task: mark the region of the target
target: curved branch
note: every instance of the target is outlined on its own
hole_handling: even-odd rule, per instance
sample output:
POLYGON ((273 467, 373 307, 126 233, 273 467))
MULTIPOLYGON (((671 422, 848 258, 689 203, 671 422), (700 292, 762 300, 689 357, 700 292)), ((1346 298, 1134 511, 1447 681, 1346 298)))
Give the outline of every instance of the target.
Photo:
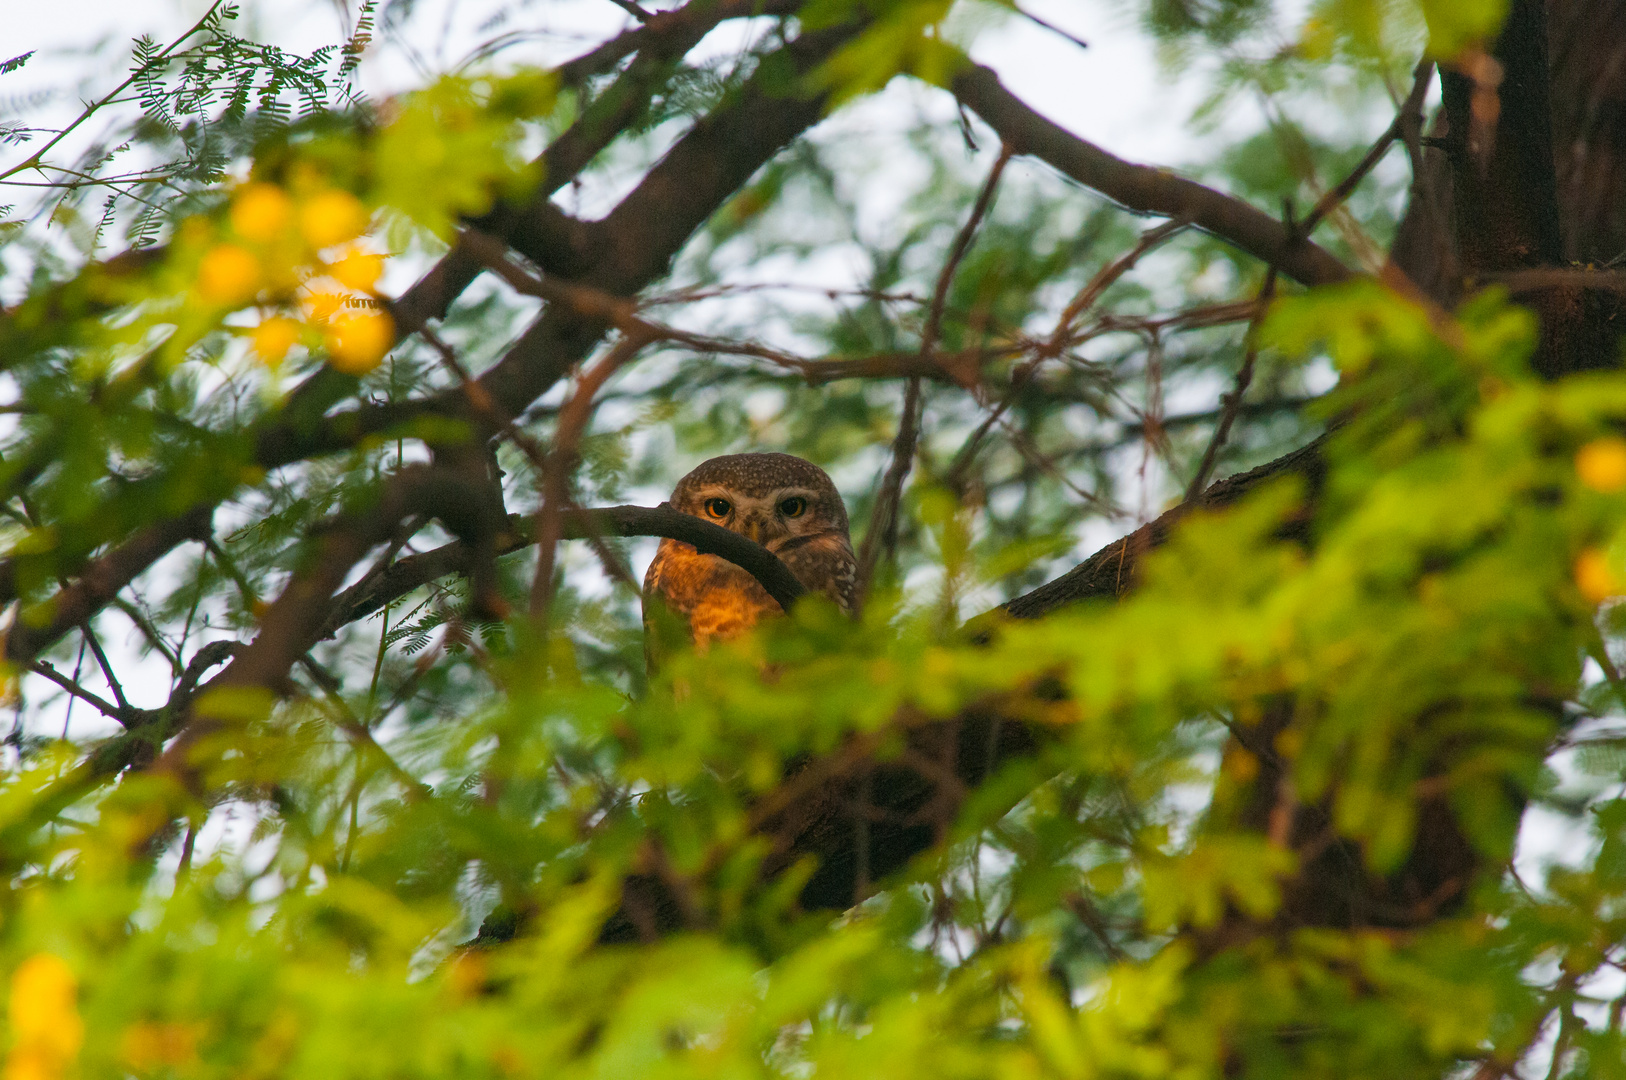
POLYGON ((1164 543, 1176 525, 1193 509, 1218 508, 1233 503, 1263 484, 1280 476, 1296 474, 1306 477, 1312 489, 1318 488, 1327 468, 1323 453, 1327 436, 1323 435, 1305 446, 1250 471, 1224 478, 1202 492, 1194 501, 1182 503, 1151 522, 1102 549, 1060 577, 1006 603, 997 610, 1011 617, 1026 619, 1038 618, 1060 607, 1092 599, 1115 599, 1132 586, 1140 557, 1164 543))
POLYGON ((1038 157, 1069 177, 1133 211, 1184 220, 1253 255, 1307 286, 1329 284, 1349 279, 1354 273, 1333 255, 1274 218, 1243 201, 1162 169, 1127 162, 1072 134, 1030 108, 1004 87, 995 73, 988 68, 974 64, 955 77, 951 86, 956 97, 980 116, 1016 151, 1038 157))
MULTIPOLYGON (((702 553, 725 559, 751 574, 780 606, 786 609, 807 590, 777 555, 736 532, 678 511, 664 503, 656 507, 628 505, 580 510, 563 515, 561 538, 582 540, 604 535, 664 537, 690 544, 702 553)), ((470 556, 469 548, 459 540, 431 550, 399 559, 383 571, 337 595, 319 638, 330 638, 342 627, 367 616, 427 583, 465 570, 470 556)), ((532 520, 528 515, 510 514, 505 529, 497 539, 495 555, 501 556, 521 550, 535 543, 532 520)))

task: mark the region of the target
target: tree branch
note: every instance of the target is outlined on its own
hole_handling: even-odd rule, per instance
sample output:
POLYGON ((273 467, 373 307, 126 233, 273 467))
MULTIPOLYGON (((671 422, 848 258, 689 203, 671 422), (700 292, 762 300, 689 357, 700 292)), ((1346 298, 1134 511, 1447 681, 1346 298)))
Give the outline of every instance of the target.
MULTIPOLYGON (((755 75, 715 113, 697 122, 604 221, 586 224, 570 219, 545 199, 525 217, 504 218, 513 231, 503 237, 550 273, 579 278, 584 285, 609 293, 631 294, 663 274, 688 237, 758 168, 822 116, 824 95, 786 93, 783 79, 807 74, 857 32, 853 24, 802 35, 783 48, 770 76, 755 75)), ((487 426, 470 413, 467 391, 460 386, 402 403, 364 403, 330 416, 324 413, 354 387, 352 378, 324 369, 301 386, 278 418, 246 434, 255 447, 255 463, 266 469, 352 448, 360 439, 429 415, 473 420, 477 429, 487 426)), ((82 581, 59 594, 49 623, 38 629, 18 623, 6 641, 6 657, 25 662, 103 606, 111 596, 177 544, 206 530, 209 506, 183 516, 154 524, 87 569, 82 581)), ((566 374, 601 338, 605 324, 550 305, 541 318, 477 382, 501 414, 515 417, 566 374)), ((408 306, 413 318, 424 317, 472 279, 470 263, 440 267, 440 277, 408 306)), ((74 312, 91 301, 90 276, 81 275, 77 288, 64 291, 51 302, 74 312)), ((154 257, 145 251, 109 263, 104 273, 146 268, 154 257)), ((32 307, 27 320, 0 319, 0 346, 22 322, 39 327, 32 307)), ((634 33, 653 33, 667 13, 634 33)), ((11 574, 9 563, 0 563, 0 584, 11 574)), ((745 5, 727 5, 743 16, 745 5)))
POLYGON ((1349 279, 1354 273, 1330 253, 1248 203, 1161 169, 1129 163, 1072 134, 1039 114, 1008 91, 991 69, 974 64, 955 77, 951 86, 957 98, 980 115, 1016 152, 1037 156, 1064 174, 1133 211, 1184 220, 1249 253, 1305 285, 1329 284, 1349 279))
MULTIPOLYGON (((704 520, 675 510, 665 503, 657 507, 623 506, 581 509, 561 515, 560 539, 592 540, 595 536, 662 537, 688 543, 702 553, 726 559, 752 575, 782 608, 788 608, 806 589, 776 555, 746 537, 704 520)), ((319 638, 330 638, 343 626, 366 617, 431 581, 464 571, 469 555, 467 546, 459 541, 401 559, 373 576, 336 596, 319 638)), ((500 556, 524 549, 536 542, 533 519, 513 513, 497 539, 496 553, 500 556)))
MULTIPOLYGON (((226 668, 209 683, 210 690, 249 689, 283 691, 292 667, 319 637, 333 596, 353 568, 374 545, 388 541, 401 521, 415 513, 437 518, 472 551, 480 551, 502 528, 503 518, 488 489, 469 483, 463 472, 441 465, 408 465, 384 483, 372 506, 354 506, 317 531, 310 546, 313 550, 261 619, 260 632, 253 642, 237 651, 226 668)), ((224 726, 225 717, 198 714, 192 701, 172 725, 183 732, 155 764, 155 769, 190 784, 196 776, 190 753, 198 740, 224 726)))
MULTIPOLYGON (((909 377, 889 465, 883 476, 859 553, 856 594, 861 602, 867 596, 877 563, 883 555, 890 561, 895 553, 903 485, 912 468, 923 412, 921 379, 918 375, 909 377)), ((918 352, 921 359, 929 358, 938 343, 949 292, 959 268, 992 204, 1001 179, 1013 152, 1004 144, 973 205, 972 210, 956 236, 936 282, 918 352)))
POLYGON ((26 665, 26 670, 45 678, 66 692, 86 702, 103 714, 116 720, 122 725, 129 726, 130 712, 128 705, 121 706, 107 701, 60 673, 50 663, 43 661, 32 661, 26 665))
POLYGON ((1194 508, 1218 508, 1235 502, 1256 488, 1278 477, 1296 473, 1307 477, 1312 491, 1318 489, 1326 468, 1322 453, 1326 435, 1305 446, 1253 470, 1220 480, 1189 503, 1182 503, 1136 531, 1108 545, 1064 575, 1002 605, 999 610, 1014 618, 1037 618, 1065 605, 1092 599, 1111 599, 1121 595, 1131 586, 1139 557, 1166 541, 1173 528, 1194 508))
POLYGON ((1240 409, 1243 397, 1251 384, 1258 353, 1258 329, 1275 291, 1276 269, 1271 267, 1260 290, 1255 315, 1245 332, 1244 358, 1231 392, 1223 397, 1223 411, 1198 467, 1187 489, 1183 501, 1189 503, 1195 500, 1205 487, 1240 409))
POLYGON ((1390 126, 1378 139, 1344 180, 1323 195, 1298 226, 1299 235, 1309 237, 1318 224, 1346 200, 1361 182, 1382 159, 1394 143, 1404 137, 1407 131, 1420 128, 1423 108, 1435 69, 1434 60, 1424 58, 1415 68, 1413 87, 1390 126))
POLYGON ((204 505, 146 527, 123 544, 85 566, 77 582, 59 591, 41 607, 19 614, 5 639, 5 659, 24 665, 72 629, 84 623, 133 580, 174 547, 188 539, 201 539, 209 534, 214 506, 204 505), (49 614, 35 623, 32 616, 35 610, 49 614))

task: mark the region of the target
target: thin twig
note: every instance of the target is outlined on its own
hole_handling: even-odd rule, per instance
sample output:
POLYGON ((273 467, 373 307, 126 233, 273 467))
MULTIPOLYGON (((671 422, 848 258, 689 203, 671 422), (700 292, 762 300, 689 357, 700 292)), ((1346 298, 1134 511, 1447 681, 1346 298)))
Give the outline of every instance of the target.
POLYGON ((211 535, 203 538, 201 542, 204 547, 237 588, 246 610, 253 616, 254 609, 260 602, 259 594, 238 566, 233 558, 221 548, 217 541, 211 535))
MULTIPOLYGON (((921 379, 916 375, 907 384, 898 432, 893 444, 890 464, 881 484, 860 551, 856 596, 865 597, 883 548, 889 560, 895 553, 902 488, 911 468, 918 438, 921 415, 921 379)), ((971 213, 957 235, 937 280, 921 340, 920 355, 925 358, 932 354, 939 338, 948 295, 959 267, 992 203, 1003 173, 1015 150, 1007 143, 1001 150, 973 206, 971 213)))
POLYGON ((636 591, 641 591, 642 586, 625 561, 608 543, 594 516, 588 513, 567 494, 566 510, 572 519, 580 523, 581 529, 608 576, 636 591))
POLYGON ((514 262, 502 241, 470 229, 463 233, 459 244, 517 292, 567 307, 585 318, 606 322, 618 328, 623 334, 644 336, 648 343, 661 342, 682 346, 701 353, 759 358, 795 371, 812 383, 850 376, 946 375, 962 382, 967 366, 1010 353, 1010 349, 962 350, 944 355, 931 347, 906 354, 879 354, 869 357, 824 359, 799 356, 754 342, 712 337, 683 330, 640 316, 638 303, 592 287, 547 276, 537 276, 514 262))
POLYGON ((1096 507, 1108 516, 1118 516, 1120 511, 1101 497, 1080 487, 1067 477, 1064 471, 1051 459, 1043 455, 1025 433, 1005 419, 1000 425, 1020 455, 1039 471, 1049 475, 1089 504, 1096 507))
POLYGON ((858 585, 855 594, 861 599, 867 595, 873 574, 883 547, 889 555, 895 552, 902 487, 911 467, 918 438, 921 398, 921 380, 917 377, 910 379, 906 387, 898 431, 893 444, 890 462, 879 489, 859 555, 858 585))
POLYGON ((25 170, 39 167, 45 155, 94 113, 116 98, 119 94, 132 85, 141 74, 167 59, 185 42, 200 31, 208 23, 225 0, 216 0, 193 26, 158 53, 146 64, 141 66, 111 91, 102 98, 86 107, 77 118, 61 129, 27 159, 10 168, 0 172, 0 181, 25 170))
POLYGON ((1136 266, 1146 254, 1189 227, 1190 220, 1182 218, 1173 218, 1142 233, 1132 248, 1105 266, 1085 284, 1065 308, 1050 338, 1041 351, 1042 355, 1058 356, 1069 340, 1073 325, 1081 314, 1090 309, 1110 287, 1136 266))
POLYGON ((649 335, 635 331, 628 333, 598 362, 579 376, 575 392, 561 409, 555 431, 552 449, 545 460, 541 481, 543 500, 536 514, 535 534, 538 540, 537 566, 530 594, 530 615, 537 620, 544 620, 552 599, 552 581, 557 543, 562 538, 561 517, 568 501, 569 474, 575 468, 579 443, 591 421, 594 395, 613 374, 637 355, 652 339, 649 335))
POLYGON ((1373 145, 1351 173, 1341 182, 1322 196, 1309 213, 1297 226, 1296 235, 1307 238, 1322 220, 1344 202, 1361 182, 1381 160, 1396 141, 1404 138, 1410 126, 1419 120, 1435 69, 1434 60, 1425 58, 1415 67, 1413 87, 1392 123, 1373 145))
POLYGON ((795 282, 753 282, 705 286, 690 286, 663 293, 650 293, 640 299, 643 308, 695 303, 713 299, 767 291, 784 291, 812 293, 824 296, 833 301, 845 297, 881 302, 924 304, 928 302, 927 298, 911 292, 892 292, 874 289, 842 288, 795 282))
POLYGON ((1259 302, 1245 334, 1246 344, 1244 358, 1233 389, 1224 399, 1224 409, 1199 466, 1185 493, 1184 502, 1191 503, 1199 496, 1206 485, 1220 452, 1227 440, 1241 405, 1242 399, 1252 380, 1258 352, 1258 330, 1275 290, 1277 271, 1272 266, 1267 273, 1259 294, 1259 302))
POLYGON ((1172 219, 1143 233, 1132 249, 1106 265, 1085 284, 1066 307, 1049 339, 1039 345, 1033 357, 1014 372, 1008 392, 966 441, 948 470, 946 482, 953 489, 959 489, 984 439, 1014 403, 1022 390, 1046 360, 1060 356, 1073 337, 1072 327, 1081 314, 1090 309, 1107 289, 1135 266, 1146 253, 1186 228, 1190 223, 1183 219, 1172 219))
POLYGON ((1102 948, 1114 963, 1127 959, 1127 955, 1117 943, 1112 939, 1109 928, 1103 916, 1092 900, 1083 892, 1070 892, 1064 898, 1064 902, 1068 908, 1095 936, 1102 948))
POLYGON ((76 682, 63 675, 46 661, 32 661, 27 666, 28 670, 49 680, 72 696, 83 700, 102 713, 124 724, 129 719, 129 711, 127 707, 120 707, 83 688, 76 682))
POLYGON ((151 645, 162 654, 172 667, 172 673, 177 677, 181 672, 183 667, 178 653, 170 647, 150 620, 135 604, 115 595, 110 604, 122 612, 137 628, 151 645))
POLYGON ((1075 35, 1019 6, 1013 2, 1011 6, 1019 15, 1038 26, 1051 32, 1063 38, 1081 49, 1089 49, 1088 43, 1075 35))
POLYGON ((919 350, 922 355, 929 355, 934 349, 941 331, 941 323, 945 311, 948 294, 959 267, 992 203, 1003 173, 1015 151, 1008 145, 1002 145, 1000 153, 976 199, 970 215, 958 233, 936 283, 919 350))
POLYGON ((377 741, 368 727, 342 698, 340 680, 307 653, 299 658, 299 663, 317 684, 333 709, 331 715, 337 726, 361 748, 376 757, 390 775, 406 789, 407 799, 414 800, 431 797, 433 790, 410 773, 377 741))
POLYGON ((106 655, 96 635, 87 622, 81 626, 81 631, 93 654, 120 708, 129 711, 130 705, 106 655))

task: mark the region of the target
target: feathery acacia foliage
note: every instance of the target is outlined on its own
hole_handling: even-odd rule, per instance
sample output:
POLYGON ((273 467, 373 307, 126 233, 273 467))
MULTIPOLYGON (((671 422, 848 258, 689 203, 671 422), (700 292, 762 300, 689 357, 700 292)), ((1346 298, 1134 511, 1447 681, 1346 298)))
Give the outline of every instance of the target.
POLYGON ((1262 0, 1148 4, 1144 24, 1172 60, 1211 66, 1209 116, 1260 99, 1265 126, 1183 174, 1129 164, 1048 122, 967 57, 970 36, 1015 7, 912 0, 696 0, 654 11, 628 3, 629 27, 561 65, 529 68, 503 51, 385 102, 356 89, 376 14, 368 4, 346 42, 302 57, 236 36, 225 4, 172 44, 137 43, 130 78, 63 131, 5 126, 7 208, 0 562, 12 727, 0 789, 0 968, 8 972, 7 1077, 144 1076, 1455 1077, 1626 1075, 1626 810, 1620 610, 1626 587, 1626 383, 1615 338, 1626 205, 1613 171, 1626 106, 1609 3, 1320 4, 1297 25, 1262 0), (710 453, 756 448, 801 452, 837 476, 877 564, 864 611, 848 620, 746 539, 635 501, 710 453), (791 611, 747 639, 644 672, 628 537, 678 536, 746 565, 791 611), (912 93, 920 118, 869 154, 876 105, 912 93), (1377 143, 1327 116, 1394 117, 1377 143), (1129 531, 1081 562, 1081 536, 1129 531))

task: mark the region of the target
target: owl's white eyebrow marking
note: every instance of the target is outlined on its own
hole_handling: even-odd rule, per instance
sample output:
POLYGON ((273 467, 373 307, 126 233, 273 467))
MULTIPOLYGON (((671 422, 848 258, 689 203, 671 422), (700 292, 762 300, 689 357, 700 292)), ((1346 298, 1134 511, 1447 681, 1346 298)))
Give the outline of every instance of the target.
POLYGON ((798 486, 793 486, 777 488, 760 495, 746 494, 722 484, 708 484, 696 489, 693 497, 704 500, 716 497, 725 498, 732 502, 755 502, 759 500, 765 503, 776 503, 786 498, 795 496, 806 498, 810 503, 816 501, 818 494, 815 490, 798 486))
POLYGON ((695 498, 706 500, 718 497, 724 498, 732 502, 738 498, 738 494, 733 490, 722 484, 709 484, 697 489, 694 494, 695 498))

